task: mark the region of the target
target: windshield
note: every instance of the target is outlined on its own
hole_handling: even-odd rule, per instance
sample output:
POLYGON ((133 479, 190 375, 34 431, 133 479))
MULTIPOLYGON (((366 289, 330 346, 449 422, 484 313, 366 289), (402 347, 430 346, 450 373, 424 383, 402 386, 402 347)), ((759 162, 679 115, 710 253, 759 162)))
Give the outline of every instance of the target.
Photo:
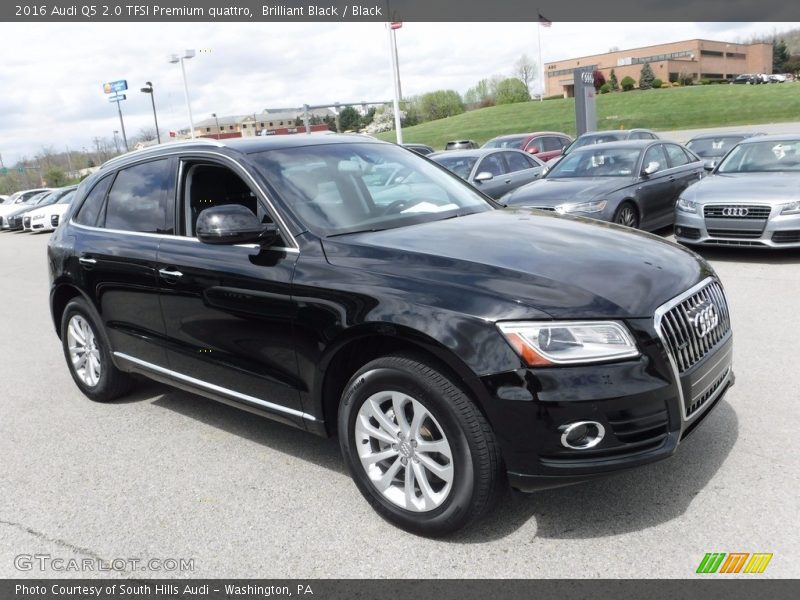
POLYGON ((72 189, 60 198, 56 204, 70 204, 75 195, 76 189, 72 189))
POLYGON ((579 152, 573 153, 559 161, 547 175, 547 178, 605 177, 631 177, 634 173, 640 152, 640 148, 610 148, 600 146, 594 149, 588 148, 579 152))
POLYGON ((443 155, 434 157, 431 159, 443 166, 453 173, 461 178, 467 180, 478 158, 473 156, 447 156, 443 155))
POLYGON ((336 143, 276 150, 254 153, 251 157, 263 175, 300 219, 312 228, 328 235, 387 229, 491 210, 493 206, 478 193, 421 157, 394 145, 370 143, 336 143))
POLYGON ((484 143, 483 148, 505 148, 522 149, 523 143, 527 138, 529 136, 517 136, 513 137, 497 138, 484 143))
POLYGON ((597 134, 582 136, 578 138, 565 150, 564 155, 568 154, 577 149, 586 146, 596 144, 618 141, 622 139, 620 135, 613 133, 604 134, 596 135, 597 134))
POLYGON ((712 158, 724 156, 730 149, 742 140, 745 136, 727 136, 715 138, 703 138, 690 140, 685 146, 702 158, 712 158))
POLYGON ((767 141, 741 144, 735 147, 723 160, 717 168, 718 173, 774 172, 787 171, 800 171, 800 140, 791 140, 789 141, 767 141))

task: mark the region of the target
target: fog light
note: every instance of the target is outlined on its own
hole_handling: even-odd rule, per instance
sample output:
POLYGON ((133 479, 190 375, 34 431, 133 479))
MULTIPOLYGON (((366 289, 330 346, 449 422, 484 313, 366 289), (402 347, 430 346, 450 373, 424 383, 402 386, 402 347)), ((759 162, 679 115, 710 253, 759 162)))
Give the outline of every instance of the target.
POLYGON ((562 432, 561 439, 561 443, 564 447, 577 450, 589 449, 599 444, 603 438, 605 433, 605 429, 599 422, 585 421, 581 421, 562 426, 559 430, 562 432))

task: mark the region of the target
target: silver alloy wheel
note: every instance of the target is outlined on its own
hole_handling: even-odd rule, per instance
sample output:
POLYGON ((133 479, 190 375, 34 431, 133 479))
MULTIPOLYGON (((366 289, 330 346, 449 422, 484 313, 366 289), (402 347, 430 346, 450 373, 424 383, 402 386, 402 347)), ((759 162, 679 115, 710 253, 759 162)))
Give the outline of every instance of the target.
POLYGON ((634 210, 631 206, 626 205, 622 207, 619 214, 617 219, 617 223, 630 227, 635 227, 636 223, 636 214, 634 210))
POLYGON ((67 339, 71 363, 74 370, 80 380, 89 387, 95 387, 99 381, 102 370, 100 353, 94 333, 88 321, 80 315, 75 314, 70 318, 67 329, 67 339))
POLYGON ((420 402, 404 393, 396 391, 382 391, 371 396, 363 403, 358 412, 355 425, 355 442, 362 466, 373 485, 385 498, 400 508, 415 512, 426 512, 441 506, 451 491, 454 479, 453 456, 451 448, 442 428, 433 416, 420 402))

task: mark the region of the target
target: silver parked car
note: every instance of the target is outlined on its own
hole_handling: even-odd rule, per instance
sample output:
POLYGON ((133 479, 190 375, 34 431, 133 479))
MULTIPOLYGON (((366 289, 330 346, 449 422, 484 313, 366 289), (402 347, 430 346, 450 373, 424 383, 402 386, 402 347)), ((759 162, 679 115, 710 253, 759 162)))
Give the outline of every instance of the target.
POLYGON ((675 232, 677 240, 685 244, 766 247, 800 247, 800 136, 777 135, 756 137, 743 140, 725 156, 709 177, 685 190, 675 207, 675 232))
POLYGON ((428 157, 470 183, 482 192, 496 199, 521 186, 529 183, 541 177, 544 171, 544 162, 522 151, 509 149, 482 148, 473 150, 451 151, 431 154, 428 157))

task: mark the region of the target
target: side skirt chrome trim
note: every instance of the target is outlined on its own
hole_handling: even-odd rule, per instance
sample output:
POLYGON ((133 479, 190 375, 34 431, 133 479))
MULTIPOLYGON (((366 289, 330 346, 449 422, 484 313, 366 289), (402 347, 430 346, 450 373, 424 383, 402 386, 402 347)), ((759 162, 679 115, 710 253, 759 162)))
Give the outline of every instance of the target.
POLYGON ((318 421, 313 416, 303 412, 276 404, 213 384, 182 374, 130 356, 120 352, 114 352, 114 356, 137 365, 148 370, 156 372, 178 380, 186 382, 198 387, 203 388, 228 396, 233 399, 262 407, 272 411, 286 414, 312 421, 318 421))

